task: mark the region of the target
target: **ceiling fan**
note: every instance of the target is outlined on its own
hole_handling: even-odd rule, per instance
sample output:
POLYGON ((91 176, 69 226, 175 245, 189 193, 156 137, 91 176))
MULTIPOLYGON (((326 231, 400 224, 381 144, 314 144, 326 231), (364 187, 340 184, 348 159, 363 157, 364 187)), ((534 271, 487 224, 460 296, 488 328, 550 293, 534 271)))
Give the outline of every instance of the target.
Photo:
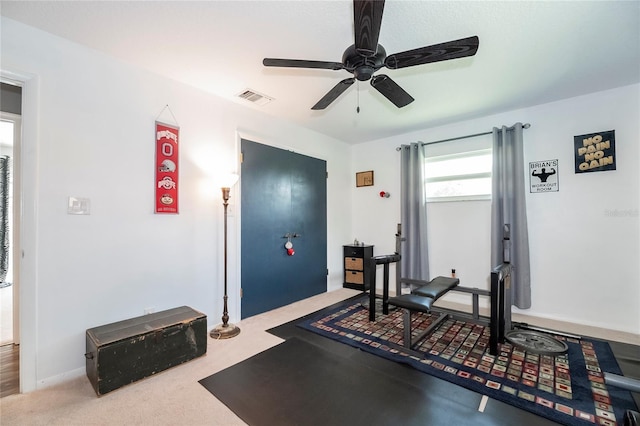
POLYGON ((355 43, 344 51, 341 62, 331 62, 310 60, 263 58, 263 65, 269 67, 316 68, 317 69, 344 70, 351 72, 354 76, 341 81, 310 109, 321 110, 326 108, 357 80, 362 81, 370 80, 370 84, 397 107, 401 108, 413 102, 414 98, 403 89, 388 76, 383 74, 372 75, 384 66, 389 69, 396 69, 476 55, 479 44, 479 38, 475 36, 387 55, 385 49, 378 42, 385 0, 354 0, 354 21, 355 43))

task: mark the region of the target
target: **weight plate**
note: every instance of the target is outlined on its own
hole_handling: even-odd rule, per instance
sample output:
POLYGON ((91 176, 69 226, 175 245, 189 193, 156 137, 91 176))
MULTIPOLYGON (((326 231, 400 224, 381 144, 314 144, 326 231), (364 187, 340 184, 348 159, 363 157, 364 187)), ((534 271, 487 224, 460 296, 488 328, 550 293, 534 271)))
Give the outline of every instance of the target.
POLYGON ((528 330, 513 330, 506 333, 505 337, 510 343, 519 348, 528 352, 537 354, 554 356, 563 354, 567 352, 568 346, 563 342, 551 336, 546 334, 528 330))

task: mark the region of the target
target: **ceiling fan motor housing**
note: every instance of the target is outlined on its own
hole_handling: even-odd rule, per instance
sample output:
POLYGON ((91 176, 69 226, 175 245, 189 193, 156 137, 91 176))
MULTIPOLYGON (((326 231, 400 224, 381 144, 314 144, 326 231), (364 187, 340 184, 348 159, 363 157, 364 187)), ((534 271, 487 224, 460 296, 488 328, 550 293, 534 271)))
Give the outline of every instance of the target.
POLYGON ((348 47, 343 54, 342 61, 345 70, 353 73, 356 79, 360 81, 366 81, 370 79, 375 71, 379 69, 384 65, 384 61, 386 57, 386 51, 379 43, 376 52, 374 56, 365 56, 357 52, 354 44, 348 47))

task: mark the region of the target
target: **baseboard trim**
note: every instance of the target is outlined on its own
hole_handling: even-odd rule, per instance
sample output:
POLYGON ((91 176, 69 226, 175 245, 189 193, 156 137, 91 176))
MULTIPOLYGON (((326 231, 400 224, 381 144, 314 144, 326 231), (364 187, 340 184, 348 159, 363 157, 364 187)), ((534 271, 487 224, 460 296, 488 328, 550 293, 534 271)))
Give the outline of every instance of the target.
POLYGON ((83 376, 86 374, 86 369, 83 367, 66 372, 53 376, 43 379, 39 380, 37 384, 37 390, 39 390, 51 387, 83 376))
MULTIPOLYGON (((604 328, 591 325, 578 324, 548 317, 544 317, 534 316, 517 313, 512 313, 512 320, 516 322, 521 322, 540 327, 579 335, 592 337, 600 339, 614 341, 636 345, 640 345, 640 335, 623 331, 604 328)), ((441 307, 471 313, 471 305, 440 300, 434 305, 441 307)), ((480 306, 480 315, 485 316, 490 316, 490 308, 480 306)))

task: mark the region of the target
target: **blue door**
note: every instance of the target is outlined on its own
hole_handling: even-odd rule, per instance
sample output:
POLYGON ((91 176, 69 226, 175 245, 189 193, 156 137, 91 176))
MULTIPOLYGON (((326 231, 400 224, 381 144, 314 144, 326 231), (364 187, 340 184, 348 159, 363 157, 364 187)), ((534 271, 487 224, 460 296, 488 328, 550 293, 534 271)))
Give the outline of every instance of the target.
POLYGON ((243 159, 241 169, 241 251, 242 319, 280 307, 326 291, 327 287, 327 268, 326 171, 326 161, 242 139, 241 144, 243 159), (287 233, 293 246, 294 254, 289 256, 286 249, 287 233))

